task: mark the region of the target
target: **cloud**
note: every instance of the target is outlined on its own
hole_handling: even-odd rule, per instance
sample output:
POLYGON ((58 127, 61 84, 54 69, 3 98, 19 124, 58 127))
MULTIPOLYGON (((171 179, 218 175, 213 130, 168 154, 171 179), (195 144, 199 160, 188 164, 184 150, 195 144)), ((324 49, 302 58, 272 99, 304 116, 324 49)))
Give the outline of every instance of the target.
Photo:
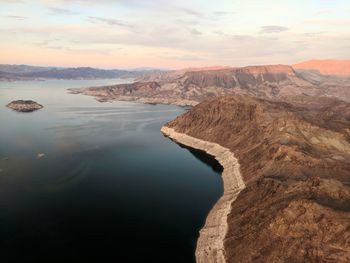
POLYGON ((174 13, 174 15, 184 15, 192 17, 197 19, 208 20, 218 20, 230 15, 237 14, 234 12, 223 11, 219 11, 209 12, 199 11, 196 9, 172 6, 167 6, 169 7, 165 10, 169 13, 174 13))
POLYGON ((59 42, 58 39, 53 40, 46 40, 41 42, 31 43, 26 43, 33 45, 38 46, 42 48, 56 50, 63 51, 71 53, 91 54, 106 55, 110 55, 113 51, 109 49, 100 49, 102 48, 97 49, 85 48, 78 47, 78 48, 70 46, 68 47, 63 45, 59 45, 59 43, 55 43, 55 42, 59 42))
MULTIPOLYGON (((230 1, 219 1, 214 5, 209 1, 122 0, 38 0, 35 6, 28 0, 0 0, 0 3, 9 3, 8 12, 1 15, 4 22, 0 27, 2 38, 0 45, 11 53, 14 45, 20 50, 25 49, 24 41, 39 42, 49 38, 57 40, 35 47, 39 53, 42 48, 57 50, 69 60, 72 52, 83 53, 108 54, 111 49, 111 58, 116 58, 125 52, 129 54, 125 61, 133 64, 131 57, 142 57, 144 61, 156 59, 156 54, 160 54, 159 60, 176 61, 177 66, 182 61, 181 65, 206 62, 212 64, 265 63, 283 63, 306 56, 349 56, 350 37, 347 29, 350 20, 344 15, 345 8, 337 16, 337 10, 332 14, 328 14, 326 10, 318 12, 327 16, 314 16, 317 9, 306 10, 307 5, 301 6, 307 15, 302 12, 292 20, 285 21, 286 24, 278 25, 281 14, 276 5, 267 4, 266 10, 262 7, 252 10, 250 4, 231 5, 230 1), (9 6, 13 2, 23 3, 27 5, 9 6), (24 18, 22 14, 27 16, 24 22, 16 21, 24 18), (122 47, 124 52, 114 51, 122 47), (266 18, 267 12, 271 16, 266 18), (51 15, 56 15, 53 20, 51 15)), ((91 63, 96 63, 92 58, 91 63)))
MULTIPOLYGON (((99 6, 103 5, 107 6, 111 6, 116 4, 121 5, 132 8, 148 8, 160 6, 165 3, 164 2, 163 0, 154 0, 150 1, 140 0, 98 0, 100 1, 92 0, 40 0, 45 4, 50 4, 66 6, 68 4, 76 4, 82 6, 99 6)), ((19 1, 25 1, 23 0, 16 0, 19 1)), ((0 0, 0 2, 2 1, 4 0, 0 0)), ((12 0, 8 0, 6 1, 10 1, 12 0)))
POLYGON ((283 26, 274 25, 270 25, 268 26, 262 26, 260 32, 260 33, 265 34, 276 33, 280 33, 285 31, 289 31, 291 29, 283 26))
POLYGON ((21 20, 27 19, 25 18, 27 17, 16 15, 8 15, 4 16, 4 17, 12 19, 21 20))
POLYGON ((181 7, 179 7, 176 9, 183 13, 191 16, 196 16, 194 17, 200 18, 204 17, 205 14, 201 12, 197 11, 193 9, 181 7))
POLYGON ((171 54, 166 53, 162 54, 157 54, 158 57, 164 59, 176 60, 183 61, 202 61, 206 60, 206 58, 195 55, 188 55, 190 54, 181 55, 171 54))
POLYGON ((75 12, 68 9, 54 7, 50 7, 49 10, 50 10, 50 14, 59 15, 76 15, 80 13, 76 12, 75 12))
POLYGON ((305 20, 304 23, 314 25, 331 26, 341 26, 348 27, 350 24, 350 19, 316 19, 314 20, 305 20))
POLYGON ((89 16, 89 21, 94 22, 103 22, 109 25, 113 25, 114 26, 116 25, 122 27, 132 28, 133 26, 122 21, 117 19, 109 18, 97 17, 93 16, 89 16))
POLYGON ((25 1, 21 0, 0 0, 0 3, 13 4, 22 3, 25 1))
POLYGON ((303 33, 302 36, 309 37, 318 37, 320 35, 328 33, 325 31, 319 31, 317 32, 313 32, 303 33))
POLYGON ((236 14, 236 12, 232 12, 220 11, 217 11, 213 12, 213 15, 223 16, 236 14))
POLYGON ((230 39, 236 41, 240 42, 241 41, 251 41, 255 39, 256 41, 256 37, 255 37, 251 35, 246 35, 240 34, 242 35, 236 34, 232 35, 228 34, 225 34, 223 35, 230 39))
POLYGON ((190 30, 190 33, 193 35, 200 35, 204 34, 200 31, 194 28, 190 30))
POLYGON ((323 10, 318 10, 315 14, 316 16, 323 15, 331 14, 333 11, 332 9, 321 9, 323 10))

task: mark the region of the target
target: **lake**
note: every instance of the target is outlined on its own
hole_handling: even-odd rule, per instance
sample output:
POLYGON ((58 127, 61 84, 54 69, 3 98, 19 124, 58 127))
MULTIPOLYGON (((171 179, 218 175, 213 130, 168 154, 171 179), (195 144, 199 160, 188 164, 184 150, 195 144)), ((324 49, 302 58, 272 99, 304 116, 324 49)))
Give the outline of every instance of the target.
POLYGON ((160 129, 162 125, 185 112, 185 108, 165 105, 151 105, 127 102, 100 103, 90 96, 68 94, 65 89, 127 82, 119 80, 60 80, 13 82, 0 82, 0 249, 2 262, 14 262, 22 257, 29 261, 63 262, 68 259, 81 262, 193 262, 196 241, 207 214, 223 192, 219 164, 201 152, 189 150, 181 147, 162 135, 160 129), (19 113, 5 107, 11 100, 32 99, 43 105, 44 109, 30 113, 19 113))

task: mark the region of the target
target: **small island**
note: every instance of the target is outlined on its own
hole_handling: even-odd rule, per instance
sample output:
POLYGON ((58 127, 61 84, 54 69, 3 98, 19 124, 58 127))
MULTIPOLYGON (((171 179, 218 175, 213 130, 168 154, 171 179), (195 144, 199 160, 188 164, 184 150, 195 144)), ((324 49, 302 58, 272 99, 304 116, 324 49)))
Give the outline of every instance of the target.
POLYGON ((43 105, 31 100, 16 100, 11 102, 5 106, 19 112, 32 112, 40 109, 43 108, 43 105))

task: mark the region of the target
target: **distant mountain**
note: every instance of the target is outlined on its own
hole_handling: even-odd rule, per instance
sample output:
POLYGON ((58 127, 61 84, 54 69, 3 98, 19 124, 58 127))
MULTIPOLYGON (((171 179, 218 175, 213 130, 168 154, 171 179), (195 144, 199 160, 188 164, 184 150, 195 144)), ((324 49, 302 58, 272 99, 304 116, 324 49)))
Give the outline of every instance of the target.
POLYGON ((315 70, 324 75, 332 75, 345 76, 349 76, 350 78, 350 60, 334 60, 328 59, 330 60, 312 60, 303 62, 293 65, 293 68, 296 69, 301 70, 299 69, 306 70, 315 70))
POLYGON ((134 78, 139 77, 150 71, 148 70, 139 70, 135 71, 112 69, 111 70, 99 69, 88 67, 67 68, 49 67, 41 67, 22 65, 0 65, 0 80, 17 80, 40 79, 92 79, 123 78, 134 78))
POLYGON ((84 94, 94 96, 101 101, 114 100, 131 100, 152 103, 157 103, 183 105, 195 105, 209 97, 213 97, 236 94, 244 94, 257 97, 274 99, 296 95, 303 94, 311 96, 323 96, 336 97, 343 100, 350 101, 350 82, 338 82, 338 79, 329 78, 326 82, 323 78, 309 78, 307 74, 305 75, 296 72, 291 66, 285 65, 268 65, 266 66, 252 66, 240 68, 229 68, 217 70, 194 71, 184 72, 161 72, 156 76, 157 81, 151 80, 154 78, 143 78, 143 81, 139 81, 134 83, 100 87, 94 87, 82 89, 74 89, 70 92, 84 94))
POLYGON ((87 67, 79 67, 81 68, 76 68, 52 69, 44 71, 26 73, 22 76, 36 78, 59 79, 83 79, 106 78, 117 78, 130 76, 130 78, 134 76, 132 72, 121 70, 106 70, 98 69, 87 67))
POLYGON ((219 66, 214 66, 210 67, 191 68, 187 68, 176 70, 157 70, 145 72, 146 73, 142 75, 136 80, 139 81, 167 81, 175 79, 179 77, 180 77, 187 72, 208 71, 219 70, 228 69, 231 67, 219 66))
POLYGON ((24 74, 36 72, 51 70, 51 69, 58 68, 56 67, 44 67, 25 65, 14 65, 4 64, 0 64, 0 71, 1 71, 5 73, 24 74))
POLYGON ((0 81, 5 81, 22 80, 26 80, 26 78, 14 73, 8 72, 6 72, 0 71, 0 81))

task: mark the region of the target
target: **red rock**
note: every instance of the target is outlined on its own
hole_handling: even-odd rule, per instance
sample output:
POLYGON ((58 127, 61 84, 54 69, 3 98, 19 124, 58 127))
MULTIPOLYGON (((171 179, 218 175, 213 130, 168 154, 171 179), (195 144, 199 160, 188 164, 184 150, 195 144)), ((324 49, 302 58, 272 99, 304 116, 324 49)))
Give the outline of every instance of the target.
POLYGON ((298 69, 312 70, 316 70, 325 75, 335 75, 346 76, 350 76, 350 60, 334 60, 328 59, 330 60, 313 60, 307 61, 293 65, 293 68, 298 69))

